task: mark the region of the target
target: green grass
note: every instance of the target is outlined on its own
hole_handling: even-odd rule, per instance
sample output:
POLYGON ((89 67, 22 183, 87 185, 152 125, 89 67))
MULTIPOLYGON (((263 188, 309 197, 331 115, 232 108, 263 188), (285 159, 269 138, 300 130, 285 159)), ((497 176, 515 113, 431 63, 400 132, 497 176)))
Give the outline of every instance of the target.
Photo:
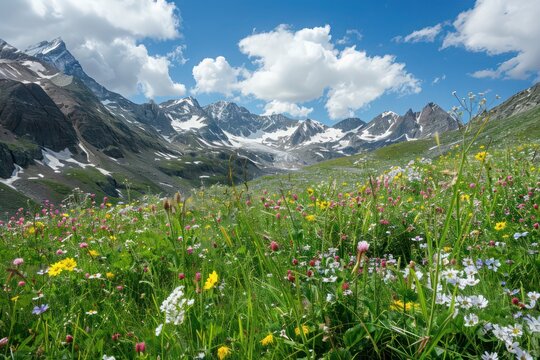
MULTIPOLYGON (((489 150, 484 161, 475 159, 476 153, 487 150, 474 144, 468 154, 461 145, 432 160, 416 159, 424 146, 433 146, 428 142, 415 144, 408 154, 395 149, 338 160, 281 176, 268 177, 234 187, 210 186, 162 202, 151 196, 122 205, 101 204, 88 195, 75 197, 66 205, 48 204, 36 219, 29 213, 0 227, 0 268, 7 277, 0 298, 0 329, 8 344, 0 350, 3 356, 57 358, 135 358, 192 359, 196 357, 238 359, 412 359, 477 359, 485 352, 499 354, 499 358, 513 358, 500 335, 484 328, 489 324, 500 326, 501 332, 521 331, 513 340, 532 357, 540 357, 540 336, 527 322, 540 318, 539 306, 532 301, 540 290, 539 228, 538 160, 533 157, 539 146, 535 144, 489 150), (386 158, 397 150, 402 155, 397 163, 386 158), (344 181, 323 180, 333 172, 344 181), (362 240, 370 247, 364 252, 357 249, 362 240), (15 258, 25 259, 21 265, 12 264, 15 258), (465 301, 479 301, 470 307, 465 301), (454 285, 457 277, 463 286, 454 285)), ((77 172, 73 175, 81 183, 94 174, 77 172)))
POLYGON ((0 197, 3 203, 2 209, 2 213, 0 215, 0 220, 6 217, 10 214, 12 214, 20 208, 30 208, 37 207, 37 205, 34 201, 29 198, 24 196, 17 191, 11 188, 6 185, 0 183, 0 197))

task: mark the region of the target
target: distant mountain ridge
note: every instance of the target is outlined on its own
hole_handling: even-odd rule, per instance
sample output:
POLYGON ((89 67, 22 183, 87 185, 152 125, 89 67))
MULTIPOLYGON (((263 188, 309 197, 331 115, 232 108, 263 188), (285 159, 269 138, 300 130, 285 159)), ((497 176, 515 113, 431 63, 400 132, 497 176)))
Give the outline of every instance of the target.
MULTIPOLYGON (((18 168, 25 169, 34 163, 37 172, 42 165, 43 153, 49 151, 67 151, 74 157, 67 160, 57 159, 65 169, 76 167, 108 169, 104 172, 144 175, 143 170, 151 169, 158 179, 148 179, 157 189, 166 192, 186 180, 186 172, 173 169, 185 163, 186 154, 193 158, 212 159, 212 165, 203 166, 203 160, 188 165, 204 179, 213 177, 217 180, 223 176, 211 171, 216 162, 235 157, 252 170, 251 176, 288 169, 292 169, 319 161, 349 155, 402 141, 411 141, 458 128, 458 121, 434 103, 429 103, 419 112, 409 111, 402 116, 388 110, 367 123, 357 118, 345 119, 330 127, 312 119, 295 120, 281 114, 257 115, 233 102, 219 101, 202 107, 194 97, 174 99, 158 104, 152 101, 142 104, 137 104, 114 92, 110 91, 89 76, 61 39, 49 41, 44 41, 30 47, 23 52, 0 40, 0 78, 5 89, 20 89, 16 91, 5 91, 0 99, 0 111, 7 106, 13 110, 3 115, 1 126, 5 133, 0 139, 6 157, 11 156, 12 161, 0 170, 0 177, 13 179, 18 168), (24 131, 20 130, 25 117, 15 115, 25 113, 21 94, 25 91, 39 95, 40 104, 47 103, 55 109, 45 121, 66 126, 65 136, 47 132, 29 119, 24 131), (18 161, 13 154, 14 142, 22 138, 29 139, 27 155, 35 161, 18 161), (64 142, 45 141, 47 137, 66 138, 64 142)), ((58 181, 63 182, 63 175, 58 175, 58 181)))

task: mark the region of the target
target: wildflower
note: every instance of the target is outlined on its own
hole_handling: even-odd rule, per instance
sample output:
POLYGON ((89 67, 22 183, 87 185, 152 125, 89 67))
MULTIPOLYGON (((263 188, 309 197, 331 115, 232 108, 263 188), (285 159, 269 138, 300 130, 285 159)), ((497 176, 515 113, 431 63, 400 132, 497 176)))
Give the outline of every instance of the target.
POLYGON ((9 339, 6 337, 4 337, 0 339, 0 348, 1 348, 8 344, 9 343, 9 339))
POLYGON ((96 252, 98 251, 91 249, 93 250, 89 250, 88 253, 91 257, 95 257, 99 256, 99 252, 96 252))
POLYGON ((260 341, 262 346, 268 346, 274 343, 274 338, 273 334, 269 333, 267 336, 260 341))
POLYGON ((417 310, 419 307, 419 305, 415 303, 411 302, 404 303, 403 301, 399 300, 394 300, 390 306, 390 310, 400 311, 402 310, 409 311, 412 309, 417 310))
POLYGON ((482 360, 498 360, 499 358, 497 353, 493 352, 494 353, 488 353, 486 350, 483 355, 481 357, 482 360))
POLYGON ((138 342, 137 344, 136 342, 135 349, 138 354, 139 353, 145 352, 145 342, 138 342))
POLYGON ((217 271, 213 271, 208 277, 204 285, 204 289, 207 290, 209 290, 213 288, 218 281, 218 274, 215 272, 217 271))
POLYGON ((110 272, 107 272, 106 275, 107 279, 113 279, 115 277, 114 273, 110 272))
POLYGON ((536 292, 528 292, 527 295, 531 301, 536 301, 540 299, 540 293, 536 292))
POLYGON ((498 231, 500 231, 506 228, 506 222, 497 222, 495 226, 495 230, 498 231))
POLYGON ((300 326, 302 327, 296 327, 294 330, 296 336, 300 336, 300 334, 304 334, 305 335, 309 333, 310 331, 309 327, 306 325, 304 324, 300 326))
POLYGON ((469 327, 470 327, 474 326, 478 324, 479 320, 478 316, 474 314, 469 314, 464 317, 464 326, 469 327))
POLYGON ((522 326, 520 324, 516 324, 514 325, 509 327, 509 332, 512 337, 519 337, 523 334, 522 330, 522 326))
POLYGON ((531 333, 540 333, 540 316, 539 316, 536 318, 530 317, 532 316, 529 316, 525 317, 525 321, 526 321, 528 326, 531 333))
POLYGON ((163 326, 165 324, 161 324, 155 329, 155 333, 156 337, 160 336, 161 332, 162 332, 163 326))
POLYGON ((475 156, 475 159, 481 162, 482 162, 486 159, 487 153, 486 151, 480 151, 482 152, 478 152, 475 156))
POLYGON ((31 314, 40 315, 48 310, 49 306, 48 304, 42 304, 44 305, 35 306, 31 314))
POLYGON ((56 276, 60 274, 63 270, 64 269, 63 265, 59 262, 52 264, 49 268, 47 272, 49 275, 50 276, 56 276))
POLYGON ((305 217, 306 221, 310 222, 314 222, 316 218, 316 216, 311 214, 306 216, 305 217))
POLYGON ((86 312, 86 314, 92 316, 92 315, 96 315, 98 312, 95 310, 90 310, 86 312))
POLYGON ((307 191, 308 195, 311 196, 314 194, 314 190, 312 188, 308 188, 307 191))
POLYGON ((270 246, 269 246, 272 251, 274 251, 274 252, 279 250, 279 244, 275 241, 271 241, 270 246))
POLYGON ((22 258, 15 258, 12 262, 13 265, 16 266, 22 265, 24 263, 24 259, 22 258))
POLYGON ((160 310, 165 313, 165 323, 172 323, 175 325, 179 325, 184 321, 186 309, 194 303, 194 299, 188 299, 184 298, 184 286, 179 286, 164 300, 160 307, 160 310))
POLYGON ((367 252, 369 248, 370 245, 369 244, 367 241, 359 241, 357 245, 357 249, 358 253, 362 254, 367 252))
POLYGON ((77 265, 76 261, 72 258, 67 258, 59 262, 62 264, 63 270, 69 271, 73 271, 77 265))
POLYGON ((115 360, 117 359, 113 356, 109 356, 105 354, 104 354, 102 358, 102 360, 115 360))
POLYGON ((225 346, 222 346, 218 348, 217 353, 219 360, 222 360, 231 354, 231 350, 229 347, 225 346))

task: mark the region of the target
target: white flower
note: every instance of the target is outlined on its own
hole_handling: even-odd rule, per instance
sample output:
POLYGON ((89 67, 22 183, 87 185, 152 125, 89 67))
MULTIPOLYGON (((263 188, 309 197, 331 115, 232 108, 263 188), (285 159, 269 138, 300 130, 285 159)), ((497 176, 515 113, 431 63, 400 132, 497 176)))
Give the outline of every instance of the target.
POLYGON ((160 310, 165 313, 165 323, 172 323, 175 325, 181 324, 184 320, 185 314, 185 310, 194 303, 194 299, 185 299, 183 289, 184 291, 184 286, 179 286, 165 299, 160 307, 160 310))
POLYGON ((529 328, 530 332, 535 333, 539 333, 540 331, 540 316, 536 317, 538 318, 532 318, 534 317, 527 316, 525 319, 529 328))
POLYGON ((459 295, 458 297, 457 295, 456 301, 462 309, 469 309, 474 305, 468 297, 459 295))
POLYGON ((470 313, 472 314, 466 315, 464 318, 464 322, 465 320, 464 326, 469 327, 471 327, 477 325, 479 321, 478 315, 470 313))
POLYGON ((540 299, 540 293, 536 292, 528 292, 527 295, 531 301, 536 301, 540 299))
POLYGON ((482 295, 479 295, 475 296, 471 296, 470 299, 471 303, 475 306, 481 309, 486 308, 488 304, 488 300, 482 295))
POLYGON ((522 329, 522 325, 518 324, 516 324, 514 325, 509 327, 510 336, 515 337, 519 337, 523 334, 522 329))
POLYGON ((498 360, 499 358, 497 353, 493 352, 494 353, 488 353, 486 350, 483 355, 481 357, 482 360, 498 360))
POLYGON ((511 353, 516 354, 519 360, 519 358, 518 353, 519 355, 522 351, 520 347, 518 342, 507 342, 506 345, 507 351, 511 353))
POLYGON ((329 293, 326 296, 326 302, 332 302, 334 298, 334 295, 329 293))
POLYGON ((104 354, 102 358, 102 360, 116 360, 114 356, 109 356, 105 354, 104 354))
POLYGON ((337 280, 337 276, 332 276, 328 277, 323 277, 322 281, 326 283, 332 283, 336 281, 337 280))
POLYGON ((446 279, 447 283, 452 284, 454 285, 458 283, 459 279, 459 271, 458 271, 454 269, 450 269, 442 272, 442 278, 445 279, 446 279))
POLYGON ((161 324, 155 329, 155 333, 156 337, 159 337, 161 333, 163 328, 163 324, 161 324))

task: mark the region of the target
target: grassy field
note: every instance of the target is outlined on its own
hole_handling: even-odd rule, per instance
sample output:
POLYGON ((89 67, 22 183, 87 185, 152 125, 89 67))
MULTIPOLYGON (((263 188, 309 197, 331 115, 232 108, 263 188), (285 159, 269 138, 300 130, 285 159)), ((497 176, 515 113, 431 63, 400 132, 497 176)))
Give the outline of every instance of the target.
POLYGON ((107 200, 79 192, 61 205, 46 202, 38 213, 19 211, 9 221, 0 223, 0 265, 4 280, 0 298, 0 353, 7 358, 154 359, 452 359, 531 359, 540 357, 540 282, 539 231, 540 175, 536 144, 506 143, 496 146, 484 135, 491 130, 484 125, 480 136, 471 127, 464 141, 456 142, 457 132, 439 139, 399 144, 367 154, 327 162, 286 175, 267 177, 233 187, 211 186, 165 200, 148 196, 131 203, 113 205, 107 200))

